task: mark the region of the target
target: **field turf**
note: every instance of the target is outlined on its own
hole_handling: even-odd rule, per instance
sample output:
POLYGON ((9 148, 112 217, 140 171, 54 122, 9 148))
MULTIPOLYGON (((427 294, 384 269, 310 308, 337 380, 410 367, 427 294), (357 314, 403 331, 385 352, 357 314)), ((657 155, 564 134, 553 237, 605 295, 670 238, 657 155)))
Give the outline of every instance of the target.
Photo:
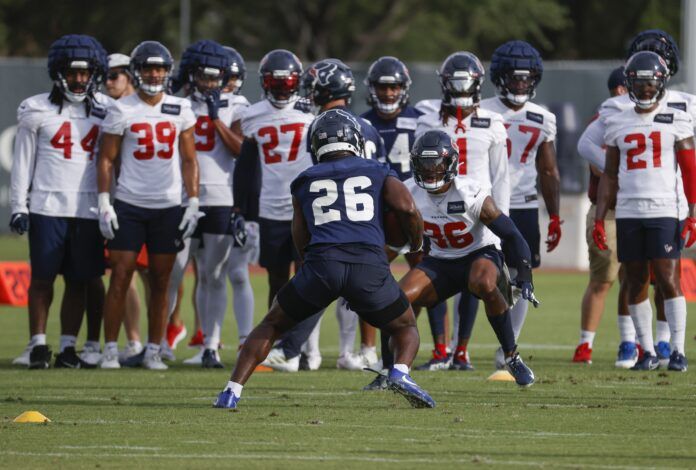
MULTIPOLYGON (((617 338, 614 290, 594 346, 594 365, 572 365, 570 361, 578 336, 579 306, 587 275, 541 272, 536 275, 536 291, 543 305, 529 314, 521 342, 521 353, 536 373, 537 383, 529 389, 519 389, 515 384, 485 381, 492 369, 495 338, 481 310, 470 348, 475 372, 416 372, 412 375, 439 403, 435 410, 412 409, 404 399, 389 392, 361 392, 361 387, 373 378, 369 373, 336 371, 337 325, 332 309, 323 321, 321 341, 324 360, 321 371, 292 374, 258 373, 246 386, 238 412, 210 408, 215 396, 228 379, 229 370, 210 372, 176 363, 165 373, 137 370, 103 371, 74 370, 27 371, 11 366, 11 359, 24 349, 27 338, 26 310, 0 307, 0 468, 98 468, 134 466, 145 468, 339 468, 375 466, 387 468, 459 468, 463 466, 575 468, 696 468, 696 370, 681 374, 663 372, 641 373, 613 369, 617 338), (46 424, 15 424, 11 420, 25 410, 39 410, 53 421, 46 424)), ((235 361, 236 331, 233 314, 228 315, 224 329, 222 359, 229 367, 235 361)), ((0 260, 26 259, 26 241, 0 237, 0 260)), ((49 327, 49 344, 58 347, 58 305, 63 286, 58 282, 49 327)), ((263 275, 253 277, 257 318, 263 315, 267 291, 263 275)), ((418 363, 427 359, 431 345, 426 318, 419 319, 422 342, 418 363)), ((692 319, 687 330, 687 353, 696 361, 696 324, 692 319)), ((179 360, 192 356, 194 352, 180 345, 177 351, 179 360)), ((188 299, 184 304, 184 318, 191 326, 192 312, 188 299)), ((186 276, 187 300, 192 279, 186 276)))

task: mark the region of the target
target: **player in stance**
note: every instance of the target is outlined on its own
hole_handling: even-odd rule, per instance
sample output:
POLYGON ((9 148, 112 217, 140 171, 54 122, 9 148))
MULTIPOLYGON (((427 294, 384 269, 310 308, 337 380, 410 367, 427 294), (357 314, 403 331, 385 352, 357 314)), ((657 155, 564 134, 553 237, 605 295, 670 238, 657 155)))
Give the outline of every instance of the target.
MULTIPOLYGON (((554 144, 556 133, 556 116, 532 101, 543 74, 543 63, 540 55, 534 47, 524 41, 514 40, 505 43, 497 48, 492 56, 490 71, 491 79, 497 90, 497 96, 481 101, 481 108, 498 113, 502 116, 507 130, 507 153, 509 166, 511 195, 509 215, 532 251, 532 268, 540 266, 540 231, 538 218, 539 204, 537 193, 537 180, 550 220, 547 231, 546 251, 551 252, 557 247, 561 237, 561 221, 559 216, 560 194, 560 177, 557 166, 554 144)), ((519 337, 526 317, 528 302, 518 302, 511 310, 511 319, 516 342, 519 337)), ((505 366, 500 348, 496 354, 496 366, 500 369, 505 366)), ((504 244, 503 249, 509 259, 507 248, 504 244)))
POLYGON ((634 108, 625 110, 607 119, 605 141, 607 148, 605 169, 600 181, 593 237, 599 249, 606 249, 604 219, 609 208, 615 205, 616 213, 618 259, 625 267, 628 295, 628 308, 644 353, 643 358, 634 365, 633 370, 655 370, 659 365, 652 337, 652 311, 648 297, 650 267, 654 273, 656 283, 664 299, 664 307, 672 338, 672 350, 668 366, 668 370, 687 371, 687 360, 684 354, 686 320, 686 302, 681 290, 679 263, 681 248, 680 234, 690 247, 696 240, 696 154, 694 148, 693 120, 686 112, 671 107, 664 101, 665 85, 669 76, 668 64, 655 52, 643 51, 631 56, 624 67, 629 98, 636 104, 634 108), (677 165, 681 170, 688 207, 688 215, 682 229, 679 219, 679 190, 680 184, 677 165))
MULTIPOLYGON (((48 72, 54 83, 51 92, 29 97, 18 108, 18 127, 14 150, 11 177, 11 230, 20 235, 28 231, 31 269, 31 281, 29 291, 29 311, 30 341, 24 353, 12 362, 33 369, 49 368, 52 354, 46 342, 46 323, 53 296, 53 285, 57 275, 62 274, 65 281, 65 291, 60 312, 61 326, 60 350, 55 361, 55 367, 79 368, 94 366, 81 360, 76 354, 75 345, 85 307, 85 297, 90 290, 99 292, 99 318, 104 295, 101 277, 104 272, 103 244, 95 214, 90 211, 97 201, 95 150, 109 99, 96 91, 107 71, 106 52, 93 37, 81 35, 66 35, 54 42, 49 49, 48 72)), ((91 338, 99 351, 99 336, 91 338)))
MULTIPOLYGON (((497 207, 505 214, 509 211, 510 197, 509 168, 506 147, 507 136, 501 114, 479 107, 481 88, 486 73, 477 56, 469 52, 456 52, 447 57, 438 71, 443 97, 439 111, 425 114, 418 119, 416 133, 417 138, 428 130, 441 130, 447 132, 454 140, 459 150, 458 177, 475 179, 485 190, 489 190, 497 207)), ((424 366, 431 370, 452 368, 459 370, 471 370, 467 348, 478 306, 478 299, 466 290, 462 294, 458 309, 460 316, 457 347, 452 358, 447 354, 444 327, 436 339, 432 360, 424 366)), ((425 235, 432 239, 436 235, 427 226, 425 235)))
POLYGON ((383 207, 387 205, 396 212, 404 232, 409 234, 412 250, 420 250, 422 245, 422 221, 409 193, 393 172, 377 162, 361 158, 363 142, 358 121, 343 109, 328 110, 317 118, 310 131, 312 150, 319 163, 300 174, 292 183, 294 213, 292 226, 294 243, 304 262, 295 276, 283 286, 264 320, 253 330, 243 348, 230 380, 213 405, 220 408, 236 408, 244 385, 257 365, 266 357, 275 340, 297 323, 323 309, 340 296, 344 297, 359 315, 375 327, 391 332, 396 364, 389 372, 389 387, 406 397, 414 407, 434 407, 435 403, 427 393, 415 384, 409 375, 409 369, 418 347, 419 340, 413 312, 390 272, 384 250, 384 234, 381 218, 383 207))
POLYGON ((195 119, 189 101, 166 94, 165 90, 174 61, 166 47, 155 41, 145 41, 136 46, 131 55, 131 68, 137 87, 137 93, 116 101, 109 109, 103 127, 104 132, 98 162, 99 211, 100 229, 108 241, 112 272, 104 310, 105 349, 101 367, 105 369, 119 368, 117 340, 122 320, 125 296, 135 268, 138 253, 144 243, 149 257, 150 300, 148 307, 148 343, 142 354, 128 359, 127 365, 159 370, 167 369, 160 356, 160 344, 164 336, 167 316, 167 289, 176 254, 195 229, 200 215, 198 193, 199 180, 194 138, 195 119), (120 159, 120 171, 113 206, 109 194, 116 159, 120 159), (182 180, 188 197, 188 208, 182 209, 182 180))

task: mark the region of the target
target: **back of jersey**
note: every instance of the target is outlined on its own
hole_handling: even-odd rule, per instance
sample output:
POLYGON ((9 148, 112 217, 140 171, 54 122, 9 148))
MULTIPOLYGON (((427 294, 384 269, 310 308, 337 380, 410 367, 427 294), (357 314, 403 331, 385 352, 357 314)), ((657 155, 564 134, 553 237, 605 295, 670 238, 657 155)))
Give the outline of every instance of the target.
POLYGON ((384 245, 382 189, 387 176, 398 176, 385 165, 356 156, 351 156, 325 161, 304 171, 292 184, 292 193, 301 206, 311 237, 309 246, 324 245, 361 244, 376 246, 381 250, 384 245))

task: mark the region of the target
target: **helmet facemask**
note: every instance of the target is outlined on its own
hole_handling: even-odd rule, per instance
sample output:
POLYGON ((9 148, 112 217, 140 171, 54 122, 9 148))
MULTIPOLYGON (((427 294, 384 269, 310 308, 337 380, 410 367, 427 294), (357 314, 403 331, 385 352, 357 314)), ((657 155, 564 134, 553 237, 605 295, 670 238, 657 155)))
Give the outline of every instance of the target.
POLYGON ((497 85, 499 96, 503 99, 514 105, 522 105, 534 98, 536 91, 536 86, 538 83, 538 75, 529 70, 511 70, 500 77, 500 81, 497 85))
POLYGON ((299 81, 299 73, 285 70, 274 70, 273 72, 264 74, 262 84, 266 98, 277 108, 283 108, 288 105, 293 103, 298 99, 299 81))
POLYGON ((224 74, 222 70, 214 67, 200 66, 190 74, 189 81, 195 85, 193 94, 195 99, 202 101, 211 92, 217 90, 221 90, 224 84, 224 74))
POLYGON ((155 96, 160 93, 165 91, 168 82, 171 74, 171 66, 165 64, 164 58, 154 56, 147 59, 145 64, 134 69, 134 76, 138 84, 138 89, 150 96, 155 96), (160 68, 165 70, 161 77, 147 77, 143 75, 143 71, 148 71, 151 73, 160 68))
POLYGON ((424 150, 418 155, 411 155, 411 164, 416 184, 430 192, 437 191, 454 179, 457 173, 457 154, 452 154, 445 156, 440 156, 436 150, 424 150))
POLYGON ((58 72, 58 77, 57 84, 65 98, 72 103, 81 103, 93 92, 95 84, 94 77, 94 69, 88 60, 71 60, 62 71, 58 72), (88 79, 84 82, 79 81, 77 74, 85 71, 88 73, 88 79), (75 74, 74 79, 69 76, 75 74))
POLYGON ((481 83, 479 75, 468 71, 456 70, 451 77, 446 77, 441 80, 445 103, 451 106, 464 109, 470 108, 478 104, 480 97, 480 89, 481 83))
POLYGON ((664 93, 664 81, 654 77, 653 71, 644 71, 640 70, 636 72, 636 77, 628 77, 626 79, 629 97, 640 109, 649 109, 663 97, 664 93), (651 97, 646 97, 645 88, 656 90, 651 97))

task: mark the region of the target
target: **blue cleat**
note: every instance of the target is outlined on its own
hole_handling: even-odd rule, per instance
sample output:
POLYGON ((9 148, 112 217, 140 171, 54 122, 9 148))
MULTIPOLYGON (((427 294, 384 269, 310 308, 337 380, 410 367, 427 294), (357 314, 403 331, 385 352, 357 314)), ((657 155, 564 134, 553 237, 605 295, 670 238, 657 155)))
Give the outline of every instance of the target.
POLYGON ((517 384, 522 387, 526 387, 530 386, 534 383, 535 379, 533 371, 525 364, 519 354, 516 352, 510 357, 506 358, 506 368, 515 379, 517 384))
POLYGON ((660 341, 655 345, 655 349, 659 362, 659 366, 662 368, 667 368, 670 361, 671 351, 669 342, 664 341, 660 341))
POLYGON ((686 372, 688 367, 688 363, 687 359, 684 354, 680 353, 676 350, 672 352, 672 353, 669 359, 668 366, 668 370, 673 371, 686 372))
POLYGON ((144 349, 138 354, 129 357, 123 360, 119 360, 121 366, 126 367, 142 367, 145 355, 146 348, 142 348, 144 349))
POLYGON ((474 366, 471 363, 470 358, 468 352, 464 354, 457 354, 453 355, 451 363, 448 370, 469 371, 474 370, 474 366))
POLYGON ((650 354, 649 352, 645 352, 642 359, 636 362, 636 364, 630 369, 637 371, 647 371, 656 370, 659 366, 659 361, 656 355, 650 354))
POLYGON ((635 342, 623 341, 619 346, 615 367, 625 369, 629 369, 636 365, 638 358, 638 350, 635 342))
POLYGON ((235 395, 229 387, 221 392, 219 394, 216 400, 213 405, 214 408, 236 409, 240 398, 235 395))
POLYGON ((417 385, 409 375, 392 368, 389 373, 387 381, 387 385, 389 389, 405 397, 414 408, 435 408, 435 402, 428 393, 417 385))
POLYGON ((436 356, 434 351, 433 356, 428 362, 414 368, 416 370, 423 371, 427 371, 448 370, 452 362, 452 356, 453 355, 449 354, 443 357, 436 356))

